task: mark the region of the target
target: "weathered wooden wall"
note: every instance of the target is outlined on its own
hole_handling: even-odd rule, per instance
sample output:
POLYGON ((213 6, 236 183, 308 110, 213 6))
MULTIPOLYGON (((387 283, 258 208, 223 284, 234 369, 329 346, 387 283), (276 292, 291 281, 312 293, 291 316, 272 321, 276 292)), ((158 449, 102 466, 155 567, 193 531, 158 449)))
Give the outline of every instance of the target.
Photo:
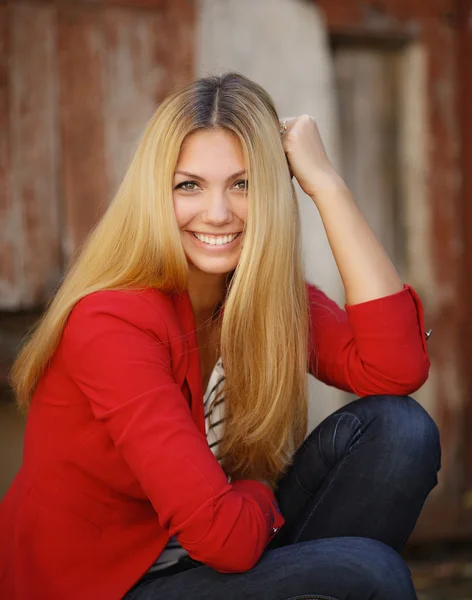
MULTIPOLYGON (((443 449, 443 466, 440 485, 428 502, 416 532, 416 539, 439 537, 460 537, 472 535, 472 503, 466 488, 465 474, 470 467, 470 455, 465 452, 467 435, 466 430, 470 425, 470 399, 466 392, 469 374, 463 359, 465 325, 469 322, 464 300, 465 259, 463 230, 464 206, 461 200, 460 125, 458 113, 458 39, 459 21, 456 3, 452 0, 425 2, 421 0, 381 0, 369 3, 358 0, 318 0, 318 5, 323 8, 331 34, 338 44, 349 43, 362 45, 369 41, 384 46, 392 45, 415 46, 419 51, 410 55, 413 62, 423 53, 425 70, 425 87, 423 95, 423 116, 425 123, 422 146, 425 152, 424 172, 412 173, 424 190, 424 204, 419 196, 417 218, 427 227, 409 223, 417 239, 406 242, 422 250, 417 255, 412 284, 417 286, 425 302, 427 325, 435 330, 429 346, 435 375, 425 389, 432 398, 426 399, 441 430, 443 449), (417 263, 419 255, 423 260, 423 265, 417 263)), ((463 169, 470 169, 470 165, 463 163, 463 169)), ((410 221, 416 220, 412 211, 410 221)))
POLYGON ((170 90, 193 75, 194 0, 103 0, 10 0, 0 3, 0 387, 6 385, 8 371, 20 339, 35 320, 56 287, 73 254, 107 206, 117 187, 146 121, 170 90))
POLYGON ((2 128, 0 147, 0 309, 13 311, 41 305, 50 297, 72 255, 106 207, 120 181, 143 126, 158 104, 177 83, 191 77, 193 66, 193 3, 189 0, 159 0, 140 2, 16 0, 0 6, 0 121, 2 128))
POLYGON ((2 171, 3 185, 0 242, 0 301, 3 308, 19 308, 24 303, 35 303, 57 282, 60 274, 58 167, 59 160, 56 94, 57 88, 57 70, 55 44, 55 9, 50 6, 18 4, 3 6, 3 40, 5 68, 2 90, 5 111, 3 136, 2 171))
POLYGON ((463 298, 465 310, 463 337, 463 359, 464 371, 468 377, 464 386, 464 392, 467 398, 465 415, 462 433, 464 441, 463 451, 466 457, 465 489, 464 504, 472 510, 472 359, 472 318, 471 314, 472 298, 472 109, 472 0, 458 0, 459 48, 458 57, 459 69, 458 73, 459 85, 459 106, 461 141, 462 151, 461 155, 462 177, 462 203, 463 225, 464 257, 462 274, 463 278, 463 298))

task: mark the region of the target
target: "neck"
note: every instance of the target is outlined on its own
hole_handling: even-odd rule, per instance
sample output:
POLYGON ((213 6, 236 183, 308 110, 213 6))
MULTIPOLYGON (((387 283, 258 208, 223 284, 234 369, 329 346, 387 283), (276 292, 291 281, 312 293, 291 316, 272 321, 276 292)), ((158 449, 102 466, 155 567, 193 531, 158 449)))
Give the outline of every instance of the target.
POLYGON ((195 319, 195 323, 197 327, 211 318, 217 305, 223 298, 225 291, 227 274, 217 275, 205 273, 197 269, 190 267, 188 283, 188 291, 195 319))

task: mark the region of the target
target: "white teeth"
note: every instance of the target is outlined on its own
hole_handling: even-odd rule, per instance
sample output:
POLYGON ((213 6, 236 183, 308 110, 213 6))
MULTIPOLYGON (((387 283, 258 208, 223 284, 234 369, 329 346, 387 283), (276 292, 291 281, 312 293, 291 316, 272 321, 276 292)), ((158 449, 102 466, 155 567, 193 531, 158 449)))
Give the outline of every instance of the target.
POLYGON ((238 235, 236 232, 236 234, 221 236, 211 236, 199 234, 193 232, 194 236, 201 241, 210 245, 223 245, 229 243, 235 239, 238 235))

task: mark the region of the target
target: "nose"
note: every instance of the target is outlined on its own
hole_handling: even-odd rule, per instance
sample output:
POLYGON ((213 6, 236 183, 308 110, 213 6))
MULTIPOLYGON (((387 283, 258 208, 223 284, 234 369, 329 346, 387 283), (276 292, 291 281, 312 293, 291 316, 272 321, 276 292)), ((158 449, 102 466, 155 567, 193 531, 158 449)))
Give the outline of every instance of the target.
POLYGON ((209 195, 207 204, 206 205, 206 210, 203 215, 202 220, 207 223, 215 225, 223 225, 229 223, 232 219, 231 203, 223 191, 216 191, 209 195))

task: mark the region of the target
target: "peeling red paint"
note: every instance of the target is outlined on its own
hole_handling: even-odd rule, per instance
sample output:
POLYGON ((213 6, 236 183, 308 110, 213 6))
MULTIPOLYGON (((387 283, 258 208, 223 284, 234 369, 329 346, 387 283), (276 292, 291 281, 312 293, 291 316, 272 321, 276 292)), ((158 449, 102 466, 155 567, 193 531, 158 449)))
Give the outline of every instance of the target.
POLYGON ((51 6, 15 4, 2 9, 2 20, 7 32, 3 34, 4 54, 7 59, 2 68, 2 107, 5 136, 1 153, 2 171, 2 219, 0 223, 0 236, 4 245, 2 268, 9 276, 0 275, 0 307, 6 309, 30 307, 43 303, 50 294, 60 275, 59 258, 58 193, 56 183, 58 160, 55 125, 55 98, 56 82, 54 38, 54 10, 51 6))
POLYGON ((62 242, 65 262, 68 263, 76 249, 83 241, 103 209, 103 204, 108 194, 108 183, 105 156, 103 115, 103 98, 101 64, 103 53, 99 33, 103 17, 101 13, 84 10, 78 5, 66 3, 58 9, 58 46, 60 91, 59 112, 61 131, 60 143, 62 151, 61 185, 63 208, 62 242))
POLYGON ((175 85, 190 78, 193 72, 193 2, 186 0, 143 2, 110 2, 30 0, 0 4, 0 125, 5 133, 0 139, 1 240, 0 273, 0 308, 12 310, 44 304, 54 289, 65 267, 105 209, 126 169, 131 153, 148 117, 175 85))
MULTIPOLYGON (((465 388, 466 401, 463 431, 466 461, 466 466, 464 490, 470 495, 472 491, 472 437, 471 433, 472 413, 472 319, 471 311, 472 301, 472 133, 472 70, 471 66, 472 50, 472 0, 458 0, 459 44, 458 62, 459 68, 460 100, 459 107, 461 123, 462 161, 462 201, 464 252, 464 257, 462 273, 464 283, 463 287, 465 310, 464 328, 462 337, 464 358, 462 365, 467 377, 465 388)), ((472 521, 472 502, 468 502, 469 517, 472 521)))
MULTIPOLYGON (((108 204, 125 172, 132 151, 147 119, 167 94, 177 85, 193 76, 194 0, 113 1, 109 0, 23 0, 0 3, 0 126, 4 134, 0 137, 0 310, 18 311, 45 305, 66 266, 108 204)), ((6 366, 0 369, 0 383, 5 383, 6 366)), ((12 320, 18 323, 17 315, 12 311, 12 320)))

